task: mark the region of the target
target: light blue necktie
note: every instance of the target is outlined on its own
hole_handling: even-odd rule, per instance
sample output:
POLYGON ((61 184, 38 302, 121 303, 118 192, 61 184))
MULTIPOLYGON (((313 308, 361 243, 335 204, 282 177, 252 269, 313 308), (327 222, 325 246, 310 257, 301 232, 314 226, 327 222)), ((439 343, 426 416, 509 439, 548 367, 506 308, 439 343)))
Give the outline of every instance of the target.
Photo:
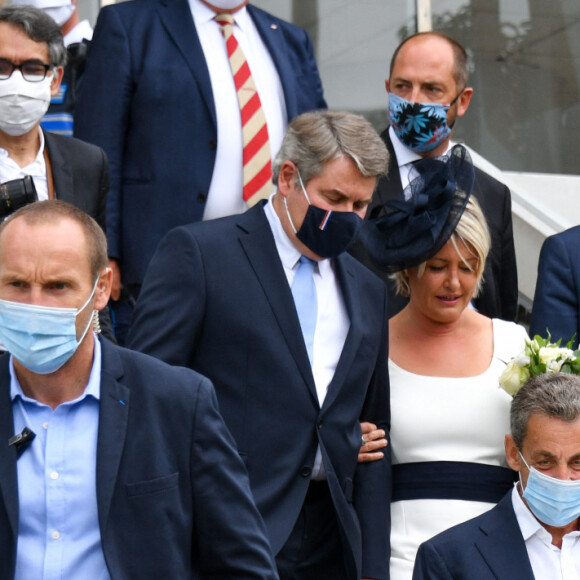
POLYGON ((316 262, 304 256, 300 256, 299 265, 295 275, 291 289, 293 296, 304 340, 311 366, 313 359, 313 351, 314 337, 317 319, 317 297, 313 274, 316 262))

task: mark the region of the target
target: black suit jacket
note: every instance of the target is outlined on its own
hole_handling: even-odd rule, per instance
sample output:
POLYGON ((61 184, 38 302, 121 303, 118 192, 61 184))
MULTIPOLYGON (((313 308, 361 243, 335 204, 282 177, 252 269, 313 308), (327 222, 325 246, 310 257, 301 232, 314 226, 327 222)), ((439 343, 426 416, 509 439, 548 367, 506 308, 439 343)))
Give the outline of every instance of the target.
POLYGON ((151 263, 136 308, 127 345, 173 364, 187 366, 207 375, 215 385, 221 411, 246 462, 256 502, 264 518, 275 554, 284 546, 302 506, 311 477, 317 446, 320 445, 328 482, 340 526, 356 565, 351 577, 388 578, 390 485, 389 458, 366 464, 356 464, 361 435, 359 420, 370 420, 389 432, 388 336, 386 289, 383 283, 348 254, 339 255, 334 264, 350 320, 349 332, 336 370, 321 409, 292 295, 262 203, 242 215, 179 227, 166 235, 151 263))
MULTIPOLYGON (((188 369, 173 368, 155 359, 123 349, 103 340, 97 449, 97 504, 102 547, 110 576, 116 580, 188 580, 192 578, 273 579, 277 577, 264 526, 252 498, 246 472, 235 448, 235 444, 218 411, 214 392, 209 380, 188 369)), ((14 433, 7 354, 0 358, 0 519, 0 580, 10 580, 14 577, 18 524, 17 451, 6 443, 14 433)))
POLYGON ((467 522, 453 527, 422 544, 418 551, 413 574, 413 580, 534 580, 534 576, 529 560, 525 544, 514 512, 510 490, 500 503, 489 511, 467 522))
MULTIPOLYGON (((472 193, 480 204, 488 225, 492 242, 484 272, 484 281, 479 296, 473 301, 479 312, 492 318, 500 318, 511 321, 515 319, 517 307, 518 295, 517 273, 513 235, 510 192, 507 187, 479 169, 475 167, 475 180, 472 193)), ((380 179, 367 213, 367 217, 377 217, 383 204, 401 194, 402 188, 397 158, 387 129, 380 135, 388 149, 390 156, 390 164, 388 174, 380 179)), ((406 304, 408 300, 395 293, 394 286, 384 271, 380 271, 372 262, 360 244, 356 243, 351 253, 385 280, 389 288, 389 311, 391 316, 399 312, 406 304)))

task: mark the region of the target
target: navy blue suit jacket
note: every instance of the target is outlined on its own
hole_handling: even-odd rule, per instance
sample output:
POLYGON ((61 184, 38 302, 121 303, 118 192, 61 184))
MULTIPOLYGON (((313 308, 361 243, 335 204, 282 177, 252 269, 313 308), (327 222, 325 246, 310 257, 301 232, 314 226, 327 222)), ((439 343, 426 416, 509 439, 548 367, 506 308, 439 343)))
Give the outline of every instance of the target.
POLYGON ((350 547, 357 570, 351 570, 352 577, 388 578, 390 511, 390 459, 364 464, 356 464, 361 435, 359 420, 370 420, 389 432, 388 335, 386 289, 383 283, 353 258, 345 253, 335 260, 336 271, 351 324, 337 368, 321 409, 291 292, 262 203, 244 214, 176 228, 162 241, 145 278, 128 339, 129 346, 175 364, 190 367, 208 376, 215 385, 221 411, 247 464, 253 494, 266 523, 274 553, 283 547, 302 507, 312 471, 318 444, 321 448, 326 473, 338 520, 350 547))
MULTIPOLYGON (((491 238, 491 248, 486 261, 483 285, 478 297, 473 301, 479 312, 491 318, 499 318, 510 321, 515 320, 518 297, 518 285, 511 210, 511 194, 507 187, 476 167, 473 193, 479 203, 486 219, 491 238)), ((385 202, 401 195, 402 185, 396 155, 387 129, 380 135, 389 151, 391 161, 387 175, 379 179, 375 193, 367 212, 367 217, 376 217, 385 202)), ((389 285, 389 308, 391 317, 399 312, 406 304, 408 299, 395 294, 394 284, 389 280, 386 273, 381 271, 373 265, 363 248, 359 244, 351 251, 354 255, 384 279, 389 285)))
MULTIPOLYGON (((176 369, 150 357, 123 349, 102 339, 102 367, 97 456, 97 505, 103 552, 111 578, 122 580, 146 579, 239 578, 252 579, 277 578, 263 523, 252 499, 244 466, 235 449, 235 444, 220 415, 211 382, 188 369, 176 369)), ((14 433, 8 364, 9 355, 0 357, 0 512, 0 580, 11 580, 14 576, 18 521, 17 451, 6 443, 14 433)))
POLYGON ((412 580, 535 580, 522 535, 513 508, 510 490, 498 504, 488 512, 457 526, 451 528, 422 544, 418 550, 412 580))
POLYGON ((574 344, 576 349, 579 343, 580 331, 580 226, 576 226, 546 239, 542 247, 539 260, 537 281, 530 325, 530 336, 539 335, 546 337, 548 329, 554 341, 562 337, 562 347, 575 335, 576 337, 574 344))
MULTIPOLYGON (((87 60, 84 80, 75 115, 75 136, 103 147, 109 159, 111 184, 108 202, 107 227, 110 256, 119 259, 125 284, 141 284, 148 264, 160 240, 173 227, 201 220, 215 164, 217 132, 215 107, 209 73, 187 0, 138 0, 105 7, 100 12, 87 60)), ((249 5, 248 10, 277 68, 284 93, 289 121, 304 111, 326 107, 310 39, 305 31, 249 5)))

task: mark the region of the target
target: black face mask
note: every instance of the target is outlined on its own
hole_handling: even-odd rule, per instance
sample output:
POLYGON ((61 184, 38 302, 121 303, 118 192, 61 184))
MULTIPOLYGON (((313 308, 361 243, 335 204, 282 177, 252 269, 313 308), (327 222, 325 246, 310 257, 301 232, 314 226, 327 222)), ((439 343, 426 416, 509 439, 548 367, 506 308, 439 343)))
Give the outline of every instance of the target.
POLYGON ((289 221, 299 240, 315 254, 324 258, 333 258, 344 252, 354 242, 364 221, 356 213, 327 210, 312 205, 309 199, 299 174, 298 174, 302 190, 308 202, 309 206, 300 229, 296 230, 288 209, 286 197, 283 198, 289 221))

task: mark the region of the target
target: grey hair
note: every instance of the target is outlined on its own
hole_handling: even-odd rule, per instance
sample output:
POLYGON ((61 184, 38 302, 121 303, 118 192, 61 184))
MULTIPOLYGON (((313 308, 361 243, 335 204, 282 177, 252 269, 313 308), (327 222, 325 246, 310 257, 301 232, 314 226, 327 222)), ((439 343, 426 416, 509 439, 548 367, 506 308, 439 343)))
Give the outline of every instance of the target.
POLYGON ((0 22, 4 22, 25 32, 30 39, 39 43, 46 43, 48 48, 51 67, 65 67, 67 59, 67 53, 64 45, 62 32, 56 22, 42 10, 29 5, 12 5, 0 7, 0 22))
MULTIPOLYGON (((491 246, 491 241, 488 227, 480 205, 472 194, 450 240, 456 250, 460 254, 458 242, 462 242, 467 247, 473 248, 475 252, 474 256, 478 259, 476 272, 478 277, 477 284, 473 294, 474 299, 479 293, 483 283, 483 274, 487 257, 491 246)), ((394 281, 396 292, 401 295, 406 297, 410 296, 410 291, 408 273, 404 270, 393 274, 389 277, 394 281)), ((418 265, 417 278, 423 277, 426 266, 426 261, 418 265)), ((472 271, 471 265, 463 259, 465 265, 472 271)))
POLYGON ((521 451, 524 440, 526 436, 529 419, 532 414, 538 414, 559 419, 566 422, 573 422, 580 417, 580 376, 566 373, 544 373, 531 378, 518 392, 512 401, 510 413, 510 430, 517 448, 521 451))
POLYGON ((319 110, 305 113, 297 117, 289 126, 278 153, 273 163, 273 184, 278 184, 282 164, 286 161, 292 161, 299 170, 304 184, 322 173, 325 163, 343 157, 348 157, 354 162, 362 175, 366 177, 379 177, 388 171, 389 155, 384 143, 370 123, 361 116, 346 112, 336 112, 319 110))

